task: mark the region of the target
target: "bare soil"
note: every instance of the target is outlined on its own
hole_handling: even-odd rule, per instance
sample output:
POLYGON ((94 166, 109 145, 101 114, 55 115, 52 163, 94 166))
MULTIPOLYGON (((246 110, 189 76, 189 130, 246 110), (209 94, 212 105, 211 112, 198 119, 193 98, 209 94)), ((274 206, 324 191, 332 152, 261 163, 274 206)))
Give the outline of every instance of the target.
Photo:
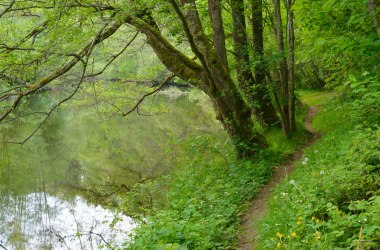
POLYGON ((312 120, 319 110, 319 106, 310 106, 304 121, 305 128, 309 134, 307 141, 302 149, 299 149, 292 154, 287 162, 274 168, 274 172, 271 181, 264 186, 262 188, 256 195, 252 201, 251 205, 244 215, 243 218, 238 241, 238 249, 243 250, 251 250, 256 248, 258 242, 257 233, 257 225, 261 218, 266 214, 268 201, 273 195, 274 188, 287 176, 293 171, 298 162, 303 156, 304 148, 311 146, 321 135, 315 131, 312 126, 312 120))

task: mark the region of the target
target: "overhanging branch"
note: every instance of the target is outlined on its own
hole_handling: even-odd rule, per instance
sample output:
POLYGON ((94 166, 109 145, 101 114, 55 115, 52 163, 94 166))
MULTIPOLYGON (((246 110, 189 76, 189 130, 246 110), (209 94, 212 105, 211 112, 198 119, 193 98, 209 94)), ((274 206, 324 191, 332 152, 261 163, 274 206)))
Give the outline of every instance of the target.
POLYGON ((124 117, 128 115, 139 108, 140 104, 148 97, 160 91, 164 85, 175 77, 176 76, 172 73, 155 89, 154 90, 143 95, 131 109, 127 111, 122 113, 122 114, 124 117))
MULTIPOLYGON (((60 68, 55 71, 44 78, 41 79, 37 82, 31 85, 28 85, 27 90, 16 93, 6 95, 10 96, 16 96, 16 97, 9 109, 6 110, 0 117, 0 122, 4 120, 13 110, 17 108, 22 98, 31 94, 35 92, 59 77, 63 75, 73 68, 76 64, 90 52, 95 46, 111 36, 116 32, 123 23, 123 20, 119 20, 115 22, 108 28, 106 27, 111 23, 106 23, 100 30, 92 42, 88 43, 78 54, 78 56, 71 59, 67 64, 60 68)), ((0 95, 0 100, 4 99, 4 97, 0 95)))

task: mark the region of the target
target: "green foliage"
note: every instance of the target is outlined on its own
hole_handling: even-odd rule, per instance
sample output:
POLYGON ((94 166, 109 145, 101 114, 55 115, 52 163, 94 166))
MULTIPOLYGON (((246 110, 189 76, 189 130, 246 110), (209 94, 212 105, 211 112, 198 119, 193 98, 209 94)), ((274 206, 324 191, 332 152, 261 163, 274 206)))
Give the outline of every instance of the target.
MULTIPOLYGON (((46 175, 53 178, 46 186, 55 186, 60 175, 84 186, 94 186, 93 193, 111 193, 121 184, 132 190, 123 196, 116 196, 109 204, 122 204, 122 210, 144 218, 129 249, 222 249, 234 247, 243 203, 250 199, 258 189, 270 176, 271 168, 280 158, 279 154, 292 152, 306 138, 302 129, 288 140, 276 128, 266 132, 270 150, 261 152, 253 162, 236 162, 231 143, 216 121, 209 101, 199 91, 193 91, 184 97, 180 91, 173 92, 167 90, 149 98, 137 111, 145 117, 114 118, 132 107, 152 87, 118 81, 109 83, 108 79, 162 79, 166 72, 151 49, 145 49, 146 36, 138 36, 134 44, 105 71, 101 81, 91 78, 79 92, 79 96, 73 104, 64 106, 42 127, 33 143, 22 148, 5 144, 0 146, 4 163, 0 164, 1 179, 10 192, 25 192, 42 173, 43 162, 53 166, 46 175), (18 158, 29 159, 15 166, 18 158), (37 165, 41 172, 33 171, 37 165)), ((308 159, 295 175, 293 184, 283 184, 272 206, 275 211, 264 229, 265 247, 319 248, 355 246, 360 227, 368 246, 379 243, 379 188, 378 130, 380 90, 378 66, 380 51, 380 40, 373 26, 374 15, 369 12, 365 0, 298 0, 294 8, 296 18, 297 78, 299 87, 340 87, 335 102, 322 106, 322 113, 314 121, 315 128, 326 133, 326 137, 307 154, 308 159)), ((148 10, 168 42, 192 58, 193 56, 179 19, 168 2, 162 0, 120 1, 78 1, 48 0, 44 1, 16 1, 12 12, 4 13, 0 20, 0 53, 1 92, 16 85, 32 84, 72 60, 106 23, 115 21, 124 11, 136 17, 148 10), (27 35, 37 27, 41 28, 32 36, 27 35)), ((95 47, 89 60, 87 74, 100 72, 130 40, 136 31, 126 24, 106 41, 95 47)), ((285 55, 277 53, 271 5, 265 1, 265 61, 275 84, 278 60, 285 55)), ((25 138, 41 120, 38 115, 18 121, 1 124, 2 140, 25 138)), ((8 118, 12 119, 32 111, 51 107, 52 100, 41 94, 37 102, 34 97, 26 98, 8 118)), ((196 0, 199 13, 206 36, 211 40, 212 32, 206 0, 196 0)), ((231 7, 224 1, 223 17, 227 38, 227 51, 232 50, 231 7)), ((308 105, 326 104, 333 94, 309 92, 301 94, 308 105)), ((54 88, 61 84, 69 87, 57 95, 63 95, 77 79, 80 63, 71 72, 50 85, 54 88)), ((230 75, 235 78, 233 55, 229 54, 230 75)), ((3 112, 12 99, 4 96, 0 108, 3 112)), ((250 1, 242 1, 246 6, 246 17, 250 16, 250 1)), ((302 110, 297 117, 298 128, 302 128, 302 110)), ((257 63, 250 48, 251 62, 257 63)), ((250 27, 246 33, 252 37, 250 27)))
POLYGON ((367 71, 375 74, 379 77, 378 65, 380 52, 380 41, 373 24, 374 15, 368 10, 367 0, 326 0, 301 0, 295 2, 294 10, 297 21, 296 25, 297 27, 296 38, 299 42, 297 51, 298 63, 298 76, 300 80, 300 85, 312 87, 323 87, 324 84, 331 88, 341 84, 347 79, 350 74, 359 75, 363 72, 367 71))
MULTIPOLYGON (((261 223, 260 237, 262 241, 259 249, 353 249, 358 245, 359 235, 361 228, 362 233, 360 245, 362 249, 376 249, 380 244, 380 229, 379 225, 380 211, 380 166, 380 132, 378 115, 374 113, 361 114, 362 109, 371 108, 372 101, 357 101, 367 94, 361 93, 358 97, 356 91, 351 91, 349 96, 356 95, 356 99, 348 101, 347 99, 342 100, 340 95, 335 96, 336 101, 325 105, 318 117, 329 117, 329 119, 320 119, 320 125, 325 121, 329 122, 328 130, 322 126, 318 126, 325 131, 324 137, 305 153, 304 159, 293 174, 276 189, 274 198, 270 202, 270 210, 268 215, 261 223), (346 112, 347 120, 338 114, 346 112)), ((375 90, 374 95, 379 94, 375 90)))
POLYGON ((352 118, 361 117, 362 120, 368 118, 368 115, 368 114, 372 114, 369 116, 372 120, 372 122, 380 121, 380 108, 379 104, 380 96, 380 81, 375 78, 373 74, 369 74, 368 72, 364 72, 360 77, 356 77, 352 75, 349 77, 349 81, 345 83, 347 99, 352 100, 352 104, 355 111, 352 118))
POLYGON ((313 106, 326 104, 327 102, 331 101, 334 96, 335 93, 332 91, 328 92, 324 92, 313 90, 297 90, 297 92, 300 96, 302 103, 303 103, 309 106, 313 106))
POLYGON ((230 143, 224 144, 216 143, 212 136, 203 136, 179 142, 188 149, 187 162, 176 166, 170 175, 164 178, 165 189, 161 191, 166 193, 165 205, 157 210, 151 211, 142 221, 141 227, 137 229, 133 242, 127 249, 227 249, 236 244, 237 229, 243 207, 240 205, 251 198, 257 190, 270 177, 271 167, 278 162, 278 155, 272 153, 264 152, 253 162, 236 162, 230 143))
POLYGON ((295 151, 299 146, 304 144, 307 138, 307 133, 304 129, 302 118, 305 116, 300 114, 300 115, 296 116, 296 121, 297 131, 291 134, 289 138, 286 137, 280 128, 272 128, 266 132, 265 136, 267 141, 269 145, 269 149, 273 151, 285 154, 289 154, 295 151))

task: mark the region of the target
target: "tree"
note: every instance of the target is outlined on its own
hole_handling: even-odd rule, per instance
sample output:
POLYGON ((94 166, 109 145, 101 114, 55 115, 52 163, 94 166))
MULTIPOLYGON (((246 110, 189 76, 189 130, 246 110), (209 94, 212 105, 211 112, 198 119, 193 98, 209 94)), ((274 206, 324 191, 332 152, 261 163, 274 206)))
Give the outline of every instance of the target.
POLYGON ((282 128, 285 135, 288 135, 290 131, 289 112, 289 97, 288 74, 288 68, 286 59, 285 54, 285 50, 283 32, 283 28, 281 12, 281 7, 280 0, 273 0, 274 4, 274 8, 276 23, 276 35, 278 50, 281 57, 279 61, 280 81, 281 83, 280 88, 281 92, 280 105, 282 117, 281 116, 282 128))
MULTIPOLYGON (((47 68, 45 74, 33 82, 29 79, 22 85, 8 89, 2 93, 1 101, 14 97, 13 103, 5 108, 0 118, 2 122, 18 106, 23 98, 36 92, 56 79, 73 70, 78 69, 78 62, 84 65, 83 74, 85 78, 86 64, 92 51, 105 40, 109 38, 125 24, 132 26, 146 36, 147 41, 163 64, 178 77, 188 81, 204 91, 212 101, 219 119, 234 142, 239 155, 243 157, 252 157, 259 147, 266 147, 264 136, 254 131, 254 127, 251 104, 246 102, 244 97, 252 95, 250 89, 238 89, 228 70, 223 34, 223 27, 220 12, 220 1, 208 1, 213 27, 214 43, 210 42, 203 27, 195 0, 183 0, 179 2, 172 0, 159 2, 143 1, 136 5, 133 1, 115 1, 111 4, 107 1, 93 3, 89 1, 48 1, 35 5, 29 2, 12 3, 3 11, 2 16, 10 16, 28 12, 30 16, 35 16, 41 25, 31 30, 24 38, 12 45, 6 42, 1 51, 3 59, 10 59, 6 57, 15 52, 25 53, 25 51, 33 52, 30 65, 35 66, 33 57, 50 56, 54 55, 62 66, 57 68, 53 62, 55 60, 50 61, 51 65, 47 68), (42 47, 35 45, 35 41, 40 42, 47 38, 44 32, 54 34, 54 39, 58 36, 50 26, 48 30, 44 28, 44 22, 56 24, 66 18, 77 20, 81 27, 88 31, 83 37, 77 36, 71 41, 65 41, 64 47, 82 47, 76 52, 60 52, 58 47, 53 50, 49 50, 48 46, 42 47), (180 31, 186 39, 196 60, 178 49, 165 34, 165 30, 160 30, 162 17, 154 11, 170 7, 169 16, 180 21, 180 31), (91 22, 86 19, 87 15, 92 17, 91 22), (28 41, 28 46, 24 45, 28 41)), ((70 32, 78 28, 74 25, 70 27, 65 27, 65 32, 70 32)), ((261 112, 259 105, 257 114, 261 112)), ((4 72, 11 71, 4 68, 4 72)))
POLYGON ((271 100, 268 87, 267 86, 268 84, 265 77, 265 72, 267 69, 264 56, 264 37, 263 30, 264 32, 263 15, 263 5, 262 0, 253 0, 251 5, 252 15, 252 24, 253 44, 253 48, 254 60, 256 61, 254 65, 254 74, 255 86, 257 94, 256 95, 260 103, 260 109, 262 113, 263 119, 267 124, 272 125, 278 123, 279 121, 278 117, 275 110, 274 105, 271 100))
POLYGON ((228 69, 228 63, 226 47, 225 42, 226 39, 223 24, 221 2, 220 0, 209 0, 208 3, 208 10, 213 28, 213 37, 214 45, 218 58, 221 62, 227 71, 228 69))
POLYGON ((240 87, 245 94, 257 118, 265 125, 272 125, 278 122, 278 119, 273 105, 270 99, 265 79, 263 57, 263 38, 262 15, 262 7, 259 1, 252 1, 252 18, 253 40, 254 59, 257 60, 254 67, 249 55, 250 49, 250 45, 247 33, 247 29, 244 2, 243 0, 231 0, 231 7, 233 23, 233 31, 234 53, 238 82, 240 87), (252 70, 254 68, 254 77, 252 70))
POLYGON ((287 51, 284 40, 283 27, 281 8, 281 2, 278 0, 273 0, 274 7, 275 27, 277 46, 280 57, 279 62, 280 90, 279 107, 283 132, 287 137, 292 132, 296 130, 295 119, 295 97, 294 93, 295 87, 294 64, 295 66, 294 57, 294 26, 293 22, 294 16, 292 8, 294 1, 290 0, 287 0, 286 4, 287 14, 287 51), (288 60, 286 59, 288 54, 288 60))
POLYGON ((294 44, 295 46, 294 29, 294 12, 293 10, 294 0, 287 0, 287 6, 286 4, 287 9, 288 25, 287 33, 288 41, 288 57, 289 79, 289 89, 288 87, 289 95, 289 127, 290 131, 296 131, 295 116, 295 96, 294 92, 295 88, 295 51, 294 44))

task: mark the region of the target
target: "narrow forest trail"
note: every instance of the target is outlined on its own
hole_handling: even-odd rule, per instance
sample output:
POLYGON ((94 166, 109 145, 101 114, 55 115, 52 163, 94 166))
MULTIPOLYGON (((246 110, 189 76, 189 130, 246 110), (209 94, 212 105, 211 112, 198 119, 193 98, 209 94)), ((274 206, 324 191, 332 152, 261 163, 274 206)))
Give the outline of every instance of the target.
POLYGON ((312 145, 321 135, 315 131, 312 125, 312 120, 319 110, 319 106, 310 106, 308 112, 304 120, 304 125, 309 134, 306 144, 295 152, 289 157, 289 161, 276 167, 275 168, 271 181, 264 186, 262 188, 253 199, 249 208, 243 217, 243 221, 241 226, 241 230, 238 241, 238 249, 243 250, 249 250, 256 249, 257 242, 257 225, 259 221, 266 213, 268 200, 272 197, 274 188, 288 175, 293 171, 298 161, 302 158, 304 149, 312 145))

